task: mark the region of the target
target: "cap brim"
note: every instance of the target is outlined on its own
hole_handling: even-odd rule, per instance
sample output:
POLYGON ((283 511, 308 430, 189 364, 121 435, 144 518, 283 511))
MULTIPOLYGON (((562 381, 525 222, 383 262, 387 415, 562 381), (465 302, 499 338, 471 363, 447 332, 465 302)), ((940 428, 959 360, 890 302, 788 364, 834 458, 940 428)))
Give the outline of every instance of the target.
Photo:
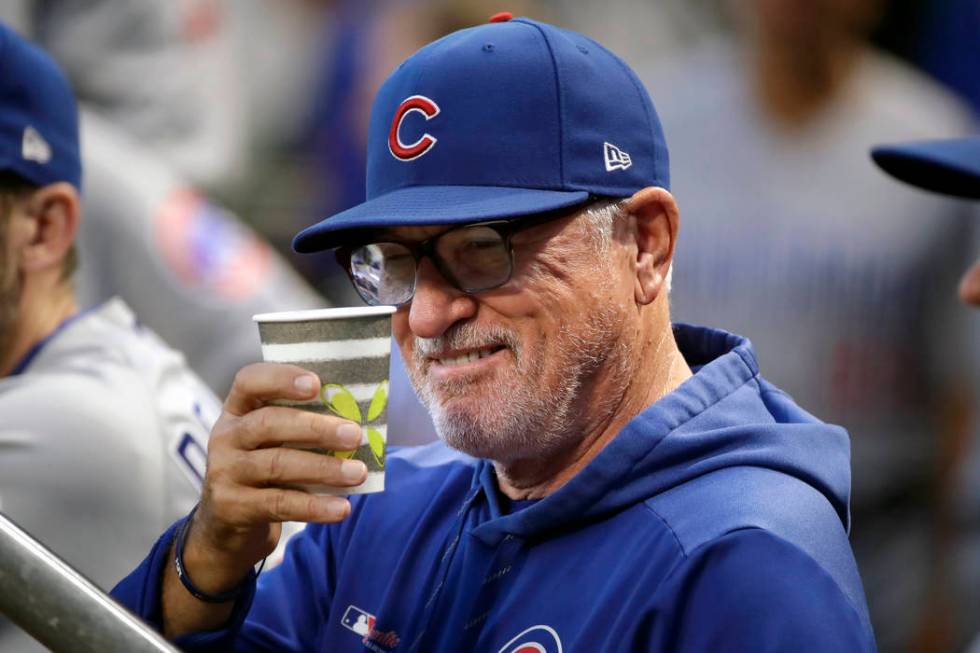
POLYGON ((585 191, 559 191, 483 186, 427 186, 403 188, 375 198, 326 219, 301 231, 293 240, 293 249, 302 254, 334 248, 356 238, 367 230, 387 229, 407 226, 460 224, 493 219, 509 219, 566 208, 585 202, 590 194, 585 191))
POLYGON ((938 193, 972 199, 980 199, 980 137, 915 142, 873 147, 871 154, 873 160, 885 171, 901 181, 938 193))

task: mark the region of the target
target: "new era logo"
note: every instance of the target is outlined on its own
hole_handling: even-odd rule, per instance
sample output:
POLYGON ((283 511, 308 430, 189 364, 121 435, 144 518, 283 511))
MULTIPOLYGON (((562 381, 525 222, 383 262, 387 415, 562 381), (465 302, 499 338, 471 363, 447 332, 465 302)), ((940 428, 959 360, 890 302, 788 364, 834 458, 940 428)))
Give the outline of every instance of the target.
POLYGON ((26 160, 34 161, 40 164, 45 164, 49 162, 51 158, 51 148, 47 141, 32 127, 29 126, 25 128, 22 139, 22 157, 26 160))
POLYGON ((632 164, 631 158, 629 154, 612 144, 604 141, 604 152, 605 168, 608 173, 615 170, 624 170, 630 167, 632 164))

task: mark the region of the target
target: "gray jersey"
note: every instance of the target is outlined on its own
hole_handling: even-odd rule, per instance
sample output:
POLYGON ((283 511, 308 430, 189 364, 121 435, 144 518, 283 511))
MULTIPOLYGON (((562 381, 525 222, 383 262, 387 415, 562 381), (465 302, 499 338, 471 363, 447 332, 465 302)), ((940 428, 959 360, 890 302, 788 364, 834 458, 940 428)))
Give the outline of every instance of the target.
MULTIPOLYGON (((183 357, 138 323, 132 311, 117 298, 68 320, 27 359, 21 371, 0 381, 0 510, 100 586, 108 589, 136 566, 163 529, 187 512, 197 500, 205 467, 207 435, 221 408, 218 399, 186 366, 183 357)), ((12 627, 0 629, 0 651, 34 650, 12 627)))
MULTIPOLYGON (((84 167, 83 218, 78 239, 80 266, 76 276, 77 292, 82 305, 91 305, 114 295, 122 297, 147 324, 171 345, 184 352, 191 367, 221 396, 226 392, 238 368, 261 359, 257 329, 250 319, 255 313, 323 307, 327 305, 272 248, 231 214, 212 203, 185 184, 172 169, 98 117, 83 111, 81 135, 84 167)), ((427 413, 415 397, 400 361, 394 356, 392 369, 393 415, 400 415, 389 434, 391 443, 412 444, 429 441, 436 437, 427 413)))
POLYGON ((191 367, 219 394, 224 394, 238 368, 260 359, 258 335, 250 316, 261 312, 323 307, 324 302, 264 240, 260 238, 235 217, 198 193, 169 166, 97 116, 83 110, 81 136, 84 168, 83 219, 78 241, 80 264, 76 279, 79 298, 84 306, 120 295, 149 326, 174 347, 184 352, 191 367))

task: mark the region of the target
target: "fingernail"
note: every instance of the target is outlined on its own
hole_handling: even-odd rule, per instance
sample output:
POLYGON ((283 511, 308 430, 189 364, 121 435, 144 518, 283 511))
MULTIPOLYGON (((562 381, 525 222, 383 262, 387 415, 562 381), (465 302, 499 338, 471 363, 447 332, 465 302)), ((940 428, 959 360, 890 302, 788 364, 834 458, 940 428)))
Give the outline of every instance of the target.
POLYGON ((337 428, 337 435, 349 449, 353 449, 360 445, 362 434, 361 427, 355 424, 349 423, 345 423, 337 428))
POLYGON ((310 394, 316 390, 318 386, 318 382, 316 378, 309 375, 298 376, 294 381, 294 385, 297 390, 305 394, 310 394))
POLYGON ((336 505, 338 516, 338 518, 342 519, 348 516, 351 511, 351 507, 350 502, 346 499, 341 499, 336 505))
POLYGON ((341 474, 345 480, 352 482, 360 482, 363 478, 366 472, 366 467, 363 462, 356 460, 344 460, 341 465, 341 474))

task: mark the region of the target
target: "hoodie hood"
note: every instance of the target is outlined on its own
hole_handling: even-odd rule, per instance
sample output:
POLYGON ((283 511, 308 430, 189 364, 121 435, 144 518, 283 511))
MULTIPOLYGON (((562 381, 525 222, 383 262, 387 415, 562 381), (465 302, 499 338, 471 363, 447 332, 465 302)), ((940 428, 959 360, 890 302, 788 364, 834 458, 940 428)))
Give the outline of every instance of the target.
MULTIPOLYGON (((490 545, 509 535, 530 538, 593 521, 645 501, 703 475, 730 467, 757 467, 776 471, 797 478, 818 491, 829 501, 846 531, 849 527, 850 464, 848 435, 843 428, 823 423, 796 405, 790 397, 761 378, 750 340, 719 330, 675 323, 673 336, 694 374, 680 386, 635 417, 591 463, 559 490, 520 512, 496 517, 478 526, 472 534, 490 545)), ((497 486, 492 465, 483 461, 478 476, 485 492, 492 496, 497 486)))

